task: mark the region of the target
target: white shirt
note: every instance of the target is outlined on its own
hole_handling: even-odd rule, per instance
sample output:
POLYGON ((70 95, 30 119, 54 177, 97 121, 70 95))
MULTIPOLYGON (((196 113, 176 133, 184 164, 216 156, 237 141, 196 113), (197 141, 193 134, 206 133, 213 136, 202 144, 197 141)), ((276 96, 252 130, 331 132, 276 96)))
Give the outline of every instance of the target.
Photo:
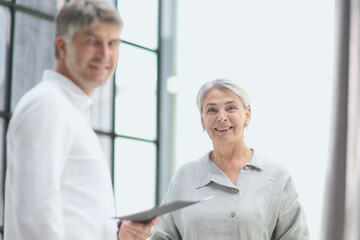
POLYGON ((214 196, 212 199, 160 216, 158 224, 150 239, 187 240, 305 240, 310 239, 306 220, 303 209, 300 204, 294 184, 288 172, 278 164, 262 157, 254 151, 251 161, 245 165, 239 174, 236 184, 232 183, 230 179, 210 159, 208 153, 198 160, 186 164, 179 169, 172 178, 164 203, 170 202, 181 199, 186 200, 191 200, 214 196))
POLYGON ((22 97, 18 104, 11 119, 7 135, 7 166, 5 196, 5 207, 4 240, 109 240, 117 239, 116 234, 116 221, 109 218, 115 215, 114 200, 109 168, 106 162, 98 138, 90 125, 89 110, 92 100, 70 80, 60 74, 50 70, 46 70, 40 83, 22 97))

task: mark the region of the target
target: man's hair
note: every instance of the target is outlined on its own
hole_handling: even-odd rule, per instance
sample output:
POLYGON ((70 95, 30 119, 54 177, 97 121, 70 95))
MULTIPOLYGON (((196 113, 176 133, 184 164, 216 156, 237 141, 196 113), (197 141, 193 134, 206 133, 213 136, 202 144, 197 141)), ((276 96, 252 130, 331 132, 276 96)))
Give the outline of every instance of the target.
MULTIPOLYGON (((120 29, 123 25, 123 22, 116 8, 110 4, 103 0, 71 0, 65 4, 61 9, 56 17, 55 22, 55 32, 56 36, 63 36, 66 42, 71 42, 73 36, 77 31, 92 28, 96 24, 100 22, 104 22, 111 23, 117 25, 120 29)), ((57 59, 59 57, 59 53, 57 48, 55 46, 55 55, 57 59)))

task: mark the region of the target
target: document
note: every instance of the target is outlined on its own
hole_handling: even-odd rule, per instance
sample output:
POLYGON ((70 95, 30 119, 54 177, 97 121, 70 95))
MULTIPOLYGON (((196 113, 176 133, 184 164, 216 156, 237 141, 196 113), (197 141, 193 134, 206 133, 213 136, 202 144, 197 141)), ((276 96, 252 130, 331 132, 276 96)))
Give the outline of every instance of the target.
POLYGON ((160 205, 148 210, 133 214, 124 216, 114 217, 115 219, 128 220, 136 222, 145 222, 150 220, 155 217, 174 211, 188 206, 203 202, 211 199, 214 196, 210 196, 199 200, 189 201, 176 201, 166 204, 160 205))

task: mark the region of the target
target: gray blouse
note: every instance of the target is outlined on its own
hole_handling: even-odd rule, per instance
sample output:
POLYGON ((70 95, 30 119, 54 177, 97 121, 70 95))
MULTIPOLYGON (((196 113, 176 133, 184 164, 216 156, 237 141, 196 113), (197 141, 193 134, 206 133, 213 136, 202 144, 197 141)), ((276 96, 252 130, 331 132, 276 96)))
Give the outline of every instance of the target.
POLYGON ((213 196, 212 199, 160 216, 158 226, 154 227, 151 239, 216 240, 290 240, 310 240, 304 210, 300 204, 294 184, 288 172, 276 162, 271 162, 258 154, 254 151, 251 161, 244 166, 239 175, 235 186, 228 178, 209 158, 210 152, 206 154, 200 159, 186 164, 179 169, 172 178, 168 191, 163 204, 177 200, 193 200, 213 196))

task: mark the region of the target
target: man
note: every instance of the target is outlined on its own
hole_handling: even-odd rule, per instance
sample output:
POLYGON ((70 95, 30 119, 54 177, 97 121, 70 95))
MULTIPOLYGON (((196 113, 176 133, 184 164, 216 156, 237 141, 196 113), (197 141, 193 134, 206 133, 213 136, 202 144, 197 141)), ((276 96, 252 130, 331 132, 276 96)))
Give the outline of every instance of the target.
POLYGON ((97 137, 92 128, 89 119, 89 108, 92 102, 90 96, 98 87, 102 86, 113 73, 117 62, 121 31, 123 23, 116 9, 104 1, 94 0, 73 0, 64 5, 56 18, 55 26, 56 36, 56 63, 55 70, 46 70, 40 83, 26 94, 19 102, 10 121, 7 138, 7 174, 6 178, 4 240, 112 240, 117 238, 123 240, 146 239, 150 234, 152 225, 156 224, 156 219, 144 224, 124 221, 117 233, 116 221, 110 217, 115 216, 113 193, 110 174, 97 137))

